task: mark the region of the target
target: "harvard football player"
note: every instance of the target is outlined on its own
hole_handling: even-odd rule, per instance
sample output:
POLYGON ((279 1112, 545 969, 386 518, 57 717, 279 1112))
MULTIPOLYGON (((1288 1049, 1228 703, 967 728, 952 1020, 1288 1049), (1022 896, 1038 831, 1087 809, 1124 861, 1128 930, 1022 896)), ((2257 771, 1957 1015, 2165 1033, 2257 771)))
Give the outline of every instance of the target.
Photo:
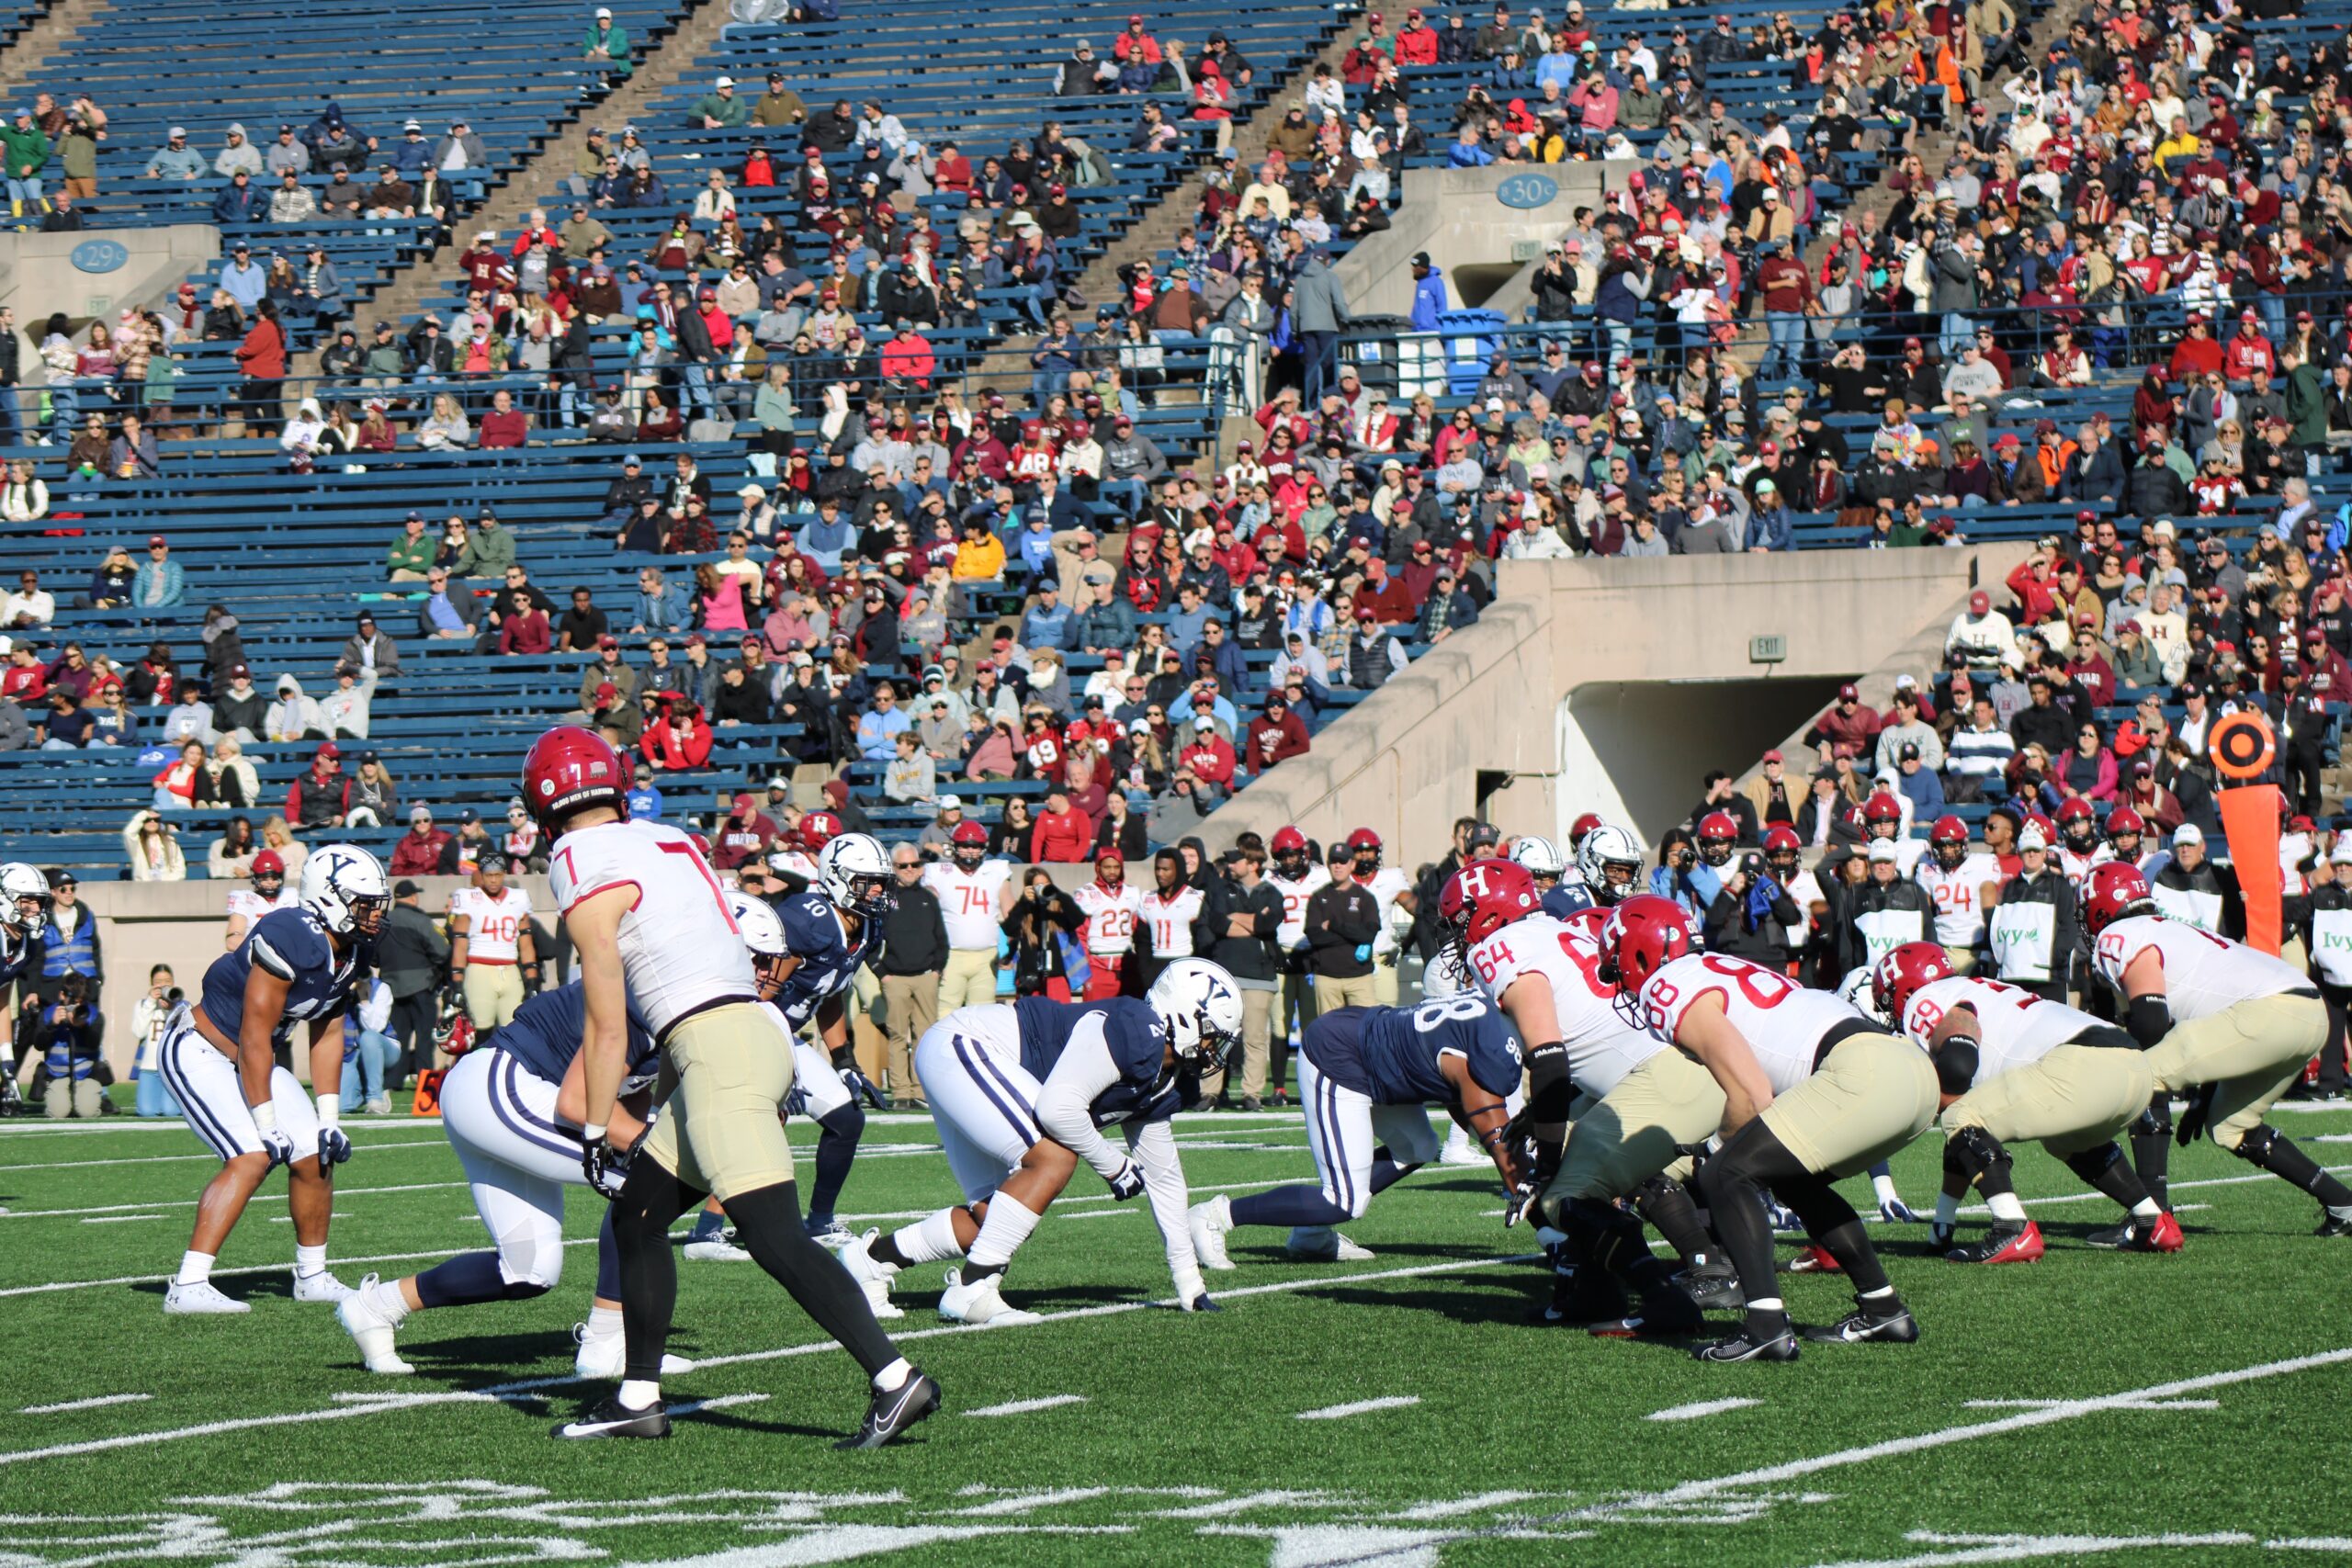
POLYGON ((1997 900, 2002 877, 1997 859, 1986 852, 1972 848, 1967 824, 1954 814, 1939 817, 1929 830, 1928 855, 1919 862, 1915 876, 1934 904, 1933 939, 1943 947, 1954 973, 1968 974, 1974 969, 1976 951, 1986 939, 1985 911, 1997 900))

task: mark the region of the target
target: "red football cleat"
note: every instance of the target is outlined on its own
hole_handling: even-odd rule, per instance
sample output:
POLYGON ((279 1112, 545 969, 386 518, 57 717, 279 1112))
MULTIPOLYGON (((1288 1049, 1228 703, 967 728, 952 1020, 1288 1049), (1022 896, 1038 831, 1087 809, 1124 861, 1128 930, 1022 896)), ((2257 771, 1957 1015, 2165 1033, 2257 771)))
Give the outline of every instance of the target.
POLYGON ((2135 1235, 2131 1249, 2166 1253, 2181 1251, 2185 1244, 2184 1235, 2174 1214, 2163 1212, 2153 1224, 2143 1226, 2135 1225, 2135 1235))
POLYGON ((2041 1259, 2047 1249, 2037 1224, 2029 1220, 2020 1229, 1996 1224, 1986 1237, 1975 1244, 1952 1249, 1945 1255, 1954 1262, 1980 1264, 2028 1263, 2041 1259))
POLYGON ((1829 1252, 1817 1245, 1808 1245, 1794 1255, 1783 1267, 1784 1271, 1790 1273, 1808 1273, 1812 1272, 1837 1273, 1842 1272, 1842 1267, 1829 1252))

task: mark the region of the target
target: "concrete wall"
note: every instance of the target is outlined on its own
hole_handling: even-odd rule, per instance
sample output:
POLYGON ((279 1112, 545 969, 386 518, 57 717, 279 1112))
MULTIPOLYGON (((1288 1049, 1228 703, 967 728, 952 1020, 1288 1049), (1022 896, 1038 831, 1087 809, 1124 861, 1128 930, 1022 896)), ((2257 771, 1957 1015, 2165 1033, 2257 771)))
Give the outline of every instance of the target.
POLYGON ((14 307, 19 329, 37 345, 40 325, 51 312, 62 311, 78 323, 99 315, 110 318, 128 306, 148 306, 168 296, 187 275, 220 254, 220 231, 206 224, 141 229, 109 229, 57 234, 33 232, 0 234, 0 303, 14 307), (110 271, 93 272, 75 266, 72 258, 78 250, 87 258, 119 254, 125 259, 110 271))
MULTIPOLYGON (((1414 254, 1427 250, 1438 270, 1451 280, 1461 267, 1523 269, 1526 257, 1514 260, 1514 244, 1535 245, 1566 233, 1577 206, 1599 208, 1607 188, 1623 189, 1636 162, 1595 162, 1537 165, 1494 165, 1475 169, 1410 169, 1406 172, 1403 204, 1392 215, 1392 227, 1355 246, 1335 267, 1352 310, 1360 314, 1409 314, 1415 285, 1408 264, 1414 254), (1555 182, 1559 193, 1545 206, 1524 209, 1505 206, 1497 194, 1507 180, 1533 173, 1555 182)), ((1453 288, 1448 297, 1456 307, 1464 304, 1464 290, 1453 288)))
POLYGON ((1316 738, 1313 750, 1243 791, 1210 819, 1204 837, 1217 850, 1245 829, 1265 835, 1292 821, 1320 839, 1369 824, 1390 842, 1390 863, 1408 865, 1444 854, 1452 820, 1479 807, 1483 784, 1490 819, 1507 831, 1560 832, 1572 811, 1594 805, 1606 783, 1646 835, 1682 816, 1706 766, 1737 769, 1794 725, 1831 683, 1872 670, 1929 626, 1939 628, 1975 581, 2007 573, 2015 547, 1958 548, 1626 560, 1503 563, 1500 597, 1477 624, 1431 650, 1316 738), (1781 636, 1786 658, 1773 666, 1750 663, 1751 637, 1781 636))

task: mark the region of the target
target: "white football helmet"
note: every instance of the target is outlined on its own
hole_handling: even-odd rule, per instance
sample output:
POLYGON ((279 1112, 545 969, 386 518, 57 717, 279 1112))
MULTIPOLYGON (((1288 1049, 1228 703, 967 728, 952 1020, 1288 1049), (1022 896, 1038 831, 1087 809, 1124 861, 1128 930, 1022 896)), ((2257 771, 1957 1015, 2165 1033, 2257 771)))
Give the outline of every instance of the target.
POLYGON ((781 919, 769 902, 731 886, 724 895, 725 904, 751 954, 760 999, 773 1000, 783 986, 778 972, 787 952, 781 919))
POLYGON ((1534 877, 1558 879, 1565 874, 1566 863, 1556 844, 1547 838, 1535 835, 1525 835, 1514 840, 1508 857, 1525 869, 1534 877))
POLYGON ((879 916, 890 908, 892 875, 888 856, 876 839, 865 833, 843 833, 830 840, 818 856, 818 886, 837 907, 861 916, 879 916))
POLYGON ((40 870, 25 862, 0 863, 0 927, 5 927, 25 942, 41 935, 53 899, 48 881, 40 870))
POLYGON ((1160 1022, 1181 1062, 1204 1070, 1224 1060, 1239 1041, 1244 1014, 1240 993, 1229 972, 1213 961, 1185 957, 1170 964, 1153 983, 1146 999, 1160 1022))
POLYGON ((380 932, 390 906, 390 888, 383 867, 371 853, 355 846, 331 843, 314 852, 304 862, 300 875, 300 904, 333 933, 366 940, 380 932))
POLYGON ((1589 832, 1578 850, 1577 860, 1577 873, 1595 902, 1601 907, 1612 907, 1645 888, 1643 854, 1637 842, 1624 828, 1604 822, 1589 832), (1611 867, 1622 867, 1626 874, 1623 881, 1612 881, 1607 874, 1611 867))
POLYGON ((1856 967, 1846 975, 1836 988, 1836 994, 1871 1020, 1883 1023, 1891 1022, 1877 1004, 1873 978, 1873 965, 1866 964, 1856 967))

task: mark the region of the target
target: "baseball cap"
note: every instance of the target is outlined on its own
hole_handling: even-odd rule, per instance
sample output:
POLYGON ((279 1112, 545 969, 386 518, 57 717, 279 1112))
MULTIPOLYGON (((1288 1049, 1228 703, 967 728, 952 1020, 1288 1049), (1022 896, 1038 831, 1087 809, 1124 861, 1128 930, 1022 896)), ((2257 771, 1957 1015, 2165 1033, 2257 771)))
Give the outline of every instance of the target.
POLYGON ((1768 750, 1762 754, 1761 761, 1768 763, 1784 762, 1785 759, 1782 752, 1779 749, 1775 748, 1768 750))
POLYGON ((1195 730, 1204 730, 1215 729, 1216 722, 1213 716, 1205 714, 1196 716, 1193 721, 1195 730))
POLYGON ((2203 844, 2204 837, 2200 829, 2193 824, 2184 823, 2175 830, 2171 841, 2176 847, 2187 844, 2203 844))
POLYGON ((1851 701, 1859 701, 1858 688, 1851 682, 1840 685, 1838 694, 1838 700, 1841 702, 1851 701))
POLYGON ((1868 852, 1868 858, 1873 863, 1896 863, 1899 859, 1899 852, 1894 841, 1883 839, 1873 840, 1868 852))

